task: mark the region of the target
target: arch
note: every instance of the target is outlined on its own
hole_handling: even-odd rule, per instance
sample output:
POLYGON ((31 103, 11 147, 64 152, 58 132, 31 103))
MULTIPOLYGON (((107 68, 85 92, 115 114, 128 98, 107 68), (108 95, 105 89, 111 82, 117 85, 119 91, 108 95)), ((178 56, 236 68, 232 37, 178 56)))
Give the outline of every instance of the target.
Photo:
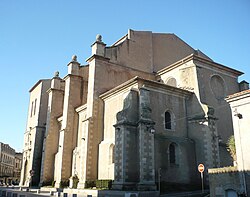
POLYGON ((173 86, 173 87, 177 87, 177 81, 174 77, 170 77, 166 80, 165 84, 166 82, 166 85, 173 86))
POLYGON ((180 162, 177 161, 179 160, 178 157, 178 145, 176 143, 172 142, 172 144, 171 142, 168 149, 169 155, 169 161, 170 165, 176 165, 180 162))
POLYGON ((172 128, 171 125, 171 113, 168 111, 166 111, 165 114, 165 129, 171 129, 172 128))
POLYGON ((109 164, 113 164, 114 162, 114 155, 115 145, 113 144, 112 143, 109 147, 109 164))
POLYGON ((226 88, 224 80, 221 76, 217 75, 213 75, 212 77, 211 75, 210 82, 210 88, 216 99, 220 100, 225 98, 226 92, 226 88))
POLYGON ((175 123, 173 111, 172 113, 170 110, 166 110, 164 116, 164 125, 165 129, 170 130, 174 130, 175 123))

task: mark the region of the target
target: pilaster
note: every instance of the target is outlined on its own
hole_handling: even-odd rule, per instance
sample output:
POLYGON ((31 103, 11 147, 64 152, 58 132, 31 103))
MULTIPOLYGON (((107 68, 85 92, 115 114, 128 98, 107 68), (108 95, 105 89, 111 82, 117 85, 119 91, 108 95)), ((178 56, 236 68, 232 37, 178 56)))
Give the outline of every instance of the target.
POLYGON ((139 169, 138 137, 137 127, 138 115, 138 93, 132 90, 125 99, 124 104, 123 110, 117 113, 117 124, 113 126, 115 127, 115 160, 115 178, 113 186, 112 185, 113 189, 124 190, 135 189, 137 184, 139 180, 139 169))
POLYGON ((79 74, 80 65, 77 61, 77 57, 73 56, 71 61, 68 65, 68 75, 64 78, 65 82, 65 88, 63 108, 62 125, 60 132, 59 141, 58 152, 57 156, 59 161, 62 161, 57 163, 57 171, 60 172, 60 176, 56 177, 57 179, 55 185, 56 187, 60 185, 60 182, 68 181, 70 176, 71 176, 73 151, 76 146, 77 138, 77 123, 78 117, 75 108, 81 105, 82 95, 81 96, 82 86, 82 78, 79 74))
POLYGON ((51 82, 51 88, 46 92, 49 94, 48 105, 46 131, 44 138, 41 169, 40 183, 39 184, 41 187, 44 183, 47 184, 52 183, 53 180, 54 182, 54 166, 55 158, 54 158, 57 151, 59 140, 59 132, 60 128, 57 119, 57 117, 61 115, 63 110, 63 98, 64 94, 63 87, 64 82, 63 81, 59 76, 59 72, 56 72, 51 82))
POLYGON ((153 122, 151 118, 150 97, 149 93, 150 94, 149 90, 142 88, 140 89, 139 104, 139 108, 140 118, 138 123, 139 141, 139 162, 140 174, 140 178, 138 186, 138 190, 156 190, 155 179, 155 171, 154 150, 154 120, 153 122))

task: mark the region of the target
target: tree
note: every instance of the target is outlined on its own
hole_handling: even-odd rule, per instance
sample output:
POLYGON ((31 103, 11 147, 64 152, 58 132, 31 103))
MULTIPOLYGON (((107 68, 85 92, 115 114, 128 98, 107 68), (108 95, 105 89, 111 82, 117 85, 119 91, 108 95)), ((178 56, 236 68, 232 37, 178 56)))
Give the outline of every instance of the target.
POLYGON ((230 136, 227 142, 227 150, 230 154, 234 162, 235 160, 236 162, 236 152, 235 139, 233 134, 232 136, 230 136))

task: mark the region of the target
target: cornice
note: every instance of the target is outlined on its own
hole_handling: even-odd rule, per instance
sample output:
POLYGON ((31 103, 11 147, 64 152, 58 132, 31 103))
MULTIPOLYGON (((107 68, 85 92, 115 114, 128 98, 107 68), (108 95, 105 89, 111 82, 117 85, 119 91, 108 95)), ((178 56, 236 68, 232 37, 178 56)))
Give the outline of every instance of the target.
POLYGON ((60 89, 50 88, 46 91, 49 95, 50 92, 55 91, 64 92, 64 90, 60 89))
POLYGON ((83 78, 83 77, 79 75, 68 74, 62 79, 64 80, 68 79, 70 77, 83 78))
POLYGON ((88 62, 88 63, 92 61, 94 59, 103 60, 104 61, 108 61, 111 59, 109 58, 98 55, 95 54, 93 55, 87 59, 86 58, 86 62, 88 62))
POLYGON ((34 84, 36 85, 33 85, 31 89, 30 88, 29 92, 32 92, 38 85, 44 81, 48 81, 52 79, 41 79, 34 84))
POLYGON ((198 56, 194 54, 191 54, 184 58, 162 69, 157 72, 156 76, 159 76, 176 68, 190 61, 195 61, 207 64, 217 68, 221 70, 223 70, 234 74, 235 75, 239 76, 245 73, 242 72, 231 68, 215 62, 202 57, 198 56))
POLYGON ((137 76, 116 87, 100 95, 100 98, 104 100, 109 97, 113 96, 135 85, 136 84, 138 84, 139 87, 142 87, 151 91, 161 91, 164 93, 171 93, 174 95, 183 96, 183 97, 192 95, 194 93, 187 90, 185 90, 167 85, 159 82, 154 81, 141 78, 137 76))
POLYGON ((87 104, 83 104, 85 105, 82 105, 76 108, 75 111, 78 113, 86 109, 87 109, 87 104))

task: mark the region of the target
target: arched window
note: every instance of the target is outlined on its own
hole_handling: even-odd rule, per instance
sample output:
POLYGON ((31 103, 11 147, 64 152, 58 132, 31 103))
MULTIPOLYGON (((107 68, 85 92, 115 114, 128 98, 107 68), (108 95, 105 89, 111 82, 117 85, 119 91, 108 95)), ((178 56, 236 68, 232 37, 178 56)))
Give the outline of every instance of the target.
POLYGON ((165 129, 172 129, 171 120, 171 113, 168 111, 166 111, 165 114, 165 129))
POLYGON ((176 162, 176 153, 175 146, 172 142, 169 147, 169 156, 170 164, 175 164, 176 162))
POLYGON ((178 158, 178 145, 175 143, 171 143, 169 146, 169 161, 170 165, 177 165, 179 163, 178 158))
POLYGON ((111 144, 109 148, 109 164, 115 163, 114 162, 114 155, 115 145, 113 144, 111 144))

